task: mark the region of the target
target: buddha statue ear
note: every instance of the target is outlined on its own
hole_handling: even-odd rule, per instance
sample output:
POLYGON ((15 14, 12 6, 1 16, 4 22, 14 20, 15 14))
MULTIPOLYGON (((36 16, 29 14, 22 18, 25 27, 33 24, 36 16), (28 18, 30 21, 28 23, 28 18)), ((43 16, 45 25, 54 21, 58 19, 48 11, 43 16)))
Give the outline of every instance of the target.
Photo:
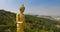
POLYGON ((25 9, 24 4, 22 4, 20 8, 20 12, 23 13, 25 9))

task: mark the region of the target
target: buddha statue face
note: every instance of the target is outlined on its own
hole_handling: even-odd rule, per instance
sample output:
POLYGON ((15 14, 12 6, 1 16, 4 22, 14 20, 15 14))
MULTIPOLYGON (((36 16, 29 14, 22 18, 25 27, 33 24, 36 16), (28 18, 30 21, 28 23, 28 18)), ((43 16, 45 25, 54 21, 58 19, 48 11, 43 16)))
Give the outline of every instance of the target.
POLYGON ((22 6, 20 8, 20 13, 23 13, 25 9, 24 4, 22 4, 22 6))

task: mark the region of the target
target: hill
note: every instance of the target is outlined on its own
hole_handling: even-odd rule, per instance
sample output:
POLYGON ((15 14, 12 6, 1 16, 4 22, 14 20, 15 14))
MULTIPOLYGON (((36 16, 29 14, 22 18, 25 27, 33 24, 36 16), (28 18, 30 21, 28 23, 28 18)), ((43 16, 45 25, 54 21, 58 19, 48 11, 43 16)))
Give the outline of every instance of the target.
MULTIPOLYGON (((35 16, 29 15, 25 15, 26 21, 26 25, 27 25, 25 29, 23 30, 26 32, 60 32, 60 28, 56 27, 56 25, 60 25, 60 22, 53 20, 52 20, 45 18, 40 18, 35 16)), ((15 20, 16 16, 15 15, 17 14, 13 13, 3 10, 0 10, 0 32, 16 32, 16 18, 15 20)))
POLYGON ((0 10, 0 32, 3 32, 10 29, 10 30, 14 30, 11 28, 16 28, 15 23, 15 14, 4 10, 0 10))

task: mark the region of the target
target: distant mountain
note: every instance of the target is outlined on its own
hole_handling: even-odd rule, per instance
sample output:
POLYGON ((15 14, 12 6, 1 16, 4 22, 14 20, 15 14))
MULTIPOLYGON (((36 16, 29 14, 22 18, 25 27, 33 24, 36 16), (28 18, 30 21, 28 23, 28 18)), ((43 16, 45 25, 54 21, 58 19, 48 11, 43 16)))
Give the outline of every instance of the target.
MULTIPOLYGON (((45 18, 40 18, 35 16, 29 15, 25 15, 26 21, 25 20, 26 24, 26 28, 23 30, 26 32, 60 32, 60 27, 56 27, 56 25, 60 25, 60 22, 53 20, 52 20, 45 18)), ((3 10, 0 10, 0 32, 16 32, 16 18, 15 20, 16 16, 15 15, 17 14, 13 13, 3 10)))
POLYGON ((60 16, 56 16, 56 18, 60 18, 60 16))

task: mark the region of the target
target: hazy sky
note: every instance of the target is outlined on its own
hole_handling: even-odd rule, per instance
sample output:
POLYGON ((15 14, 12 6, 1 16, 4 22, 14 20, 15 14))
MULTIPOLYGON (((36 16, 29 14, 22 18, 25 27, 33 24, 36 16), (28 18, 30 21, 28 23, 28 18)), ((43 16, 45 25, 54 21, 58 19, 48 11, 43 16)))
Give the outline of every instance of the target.
POLYGON ((54 16, 55 15, 60 16, 60 0, 0 0, 0 9, 4 9, 4 10, 13 12, 18 13, 19 11, 19 7, 22 6, 20 5, 24 3, 24 4, 26 8, 25 7, 25 12, 23 13, 28 14, 32 14, 36 15, 34 14, 39 15, 53 15, 54 16))

